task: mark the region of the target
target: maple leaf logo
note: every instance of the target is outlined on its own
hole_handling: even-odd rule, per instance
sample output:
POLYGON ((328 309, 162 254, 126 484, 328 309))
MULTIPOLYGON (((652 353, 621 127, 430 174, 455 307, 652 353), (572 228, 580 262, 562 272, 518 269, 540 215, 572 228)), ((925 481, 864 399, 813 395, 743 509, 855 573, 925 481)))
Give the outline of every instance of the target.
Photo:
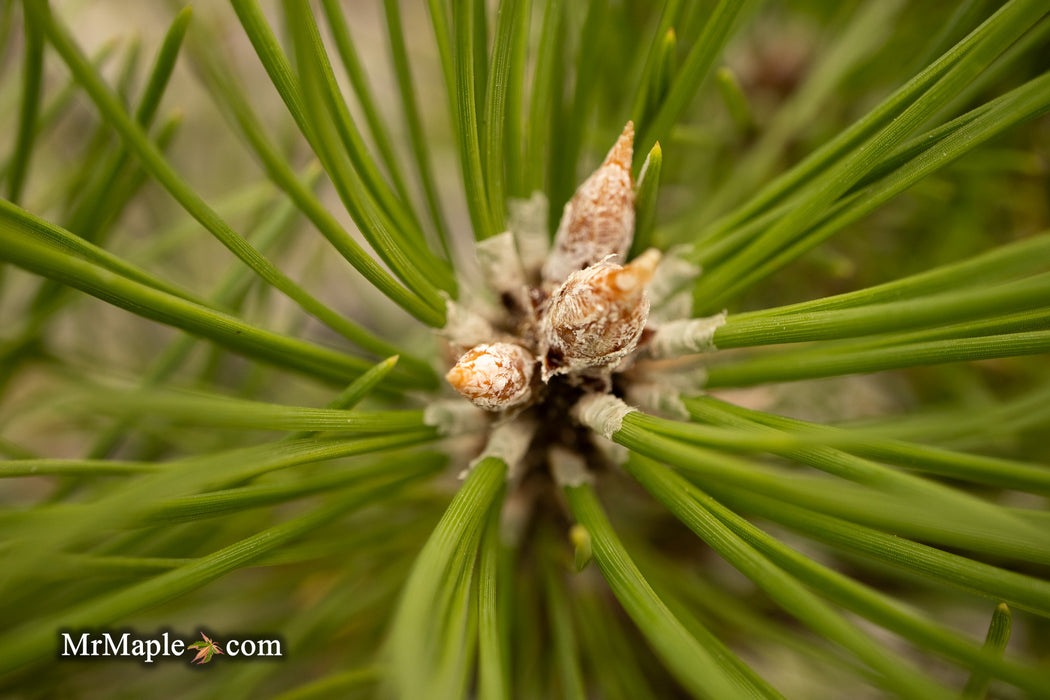
POLYGON ((199 641, 188 646, 189 649, 197 649, 198 651, 191 663, 203 664, 210 662, 214 654, 224 654, 222 650, 215 642, 202 632, 203 641, 199 641))

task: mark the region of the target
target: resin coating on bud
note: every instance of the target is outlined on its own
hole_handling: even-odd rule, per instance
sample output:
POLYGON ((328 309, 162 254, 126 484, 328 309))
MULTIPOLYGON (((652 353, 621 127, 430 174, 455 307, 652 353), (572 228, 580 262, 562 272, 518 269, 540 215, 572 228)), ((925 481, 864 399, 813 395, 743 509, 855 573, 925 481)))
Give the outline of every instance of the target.
POLYGON ((517 344, 500 342, 477 345, 466 352, 446 375, 446 380, 462 395, 479 407, 491 411, 498 411, 521 405, 531 397, 531 385, 536 359, 529 351, 517 344))
POLYGON ((614 262, 622 263, 631 244, 635 229, 634 183, 631 173, 633 150, 634 127, 632 122, 628 122, 623 132, 600 166, 577 190, 565 207, 554 242, 554 246, 543 268, 542 274, 544 282, 555 285, 563 282, 573 273, 612 256, 614 262))
POLYGON ((571 274, 562 286, 552 295, 541 323, 541 335, 545 351, 543 355, 543 380, 547 381, 552 376, 584 369, 612 367, 635 349, 648 319, 649 302, 645 289, 660 257, 655 250, 643 255, 625 267, 610 261, 604 261, 571 274))

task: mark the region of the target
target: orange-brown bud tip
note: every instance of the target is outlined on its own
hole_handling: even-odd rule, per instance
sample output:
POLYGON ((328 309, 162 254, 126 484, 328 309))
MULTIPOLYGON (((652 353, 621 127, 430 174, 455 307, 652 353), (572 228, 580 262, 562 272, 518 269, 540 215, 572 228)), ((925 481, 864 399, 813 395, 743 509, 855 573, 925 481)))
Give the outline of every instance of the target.
POLYGON ((524 348, 514 343, 500 343, 477 345, 465 353, 446 375, 446 379, 455 390, 484 410, 498 411, 517 406, 527 401, 531 395, 531 383, 534 371, 535 358, 524 348))
POLYGON ((637 284, 643 286, 649 283, 652 279, 658 266, 662 256, 659 250, 654 248, 650 248, 634 259, 625 266, 625 270, 629 271, 638 280, 637 284))
POLYGON ((633 121, 628 121, 625 126, 623 131, 616 142, 610 150, 602 164, 604 166, 615 164, 630 172, 633 156, 634 128, 633 121))

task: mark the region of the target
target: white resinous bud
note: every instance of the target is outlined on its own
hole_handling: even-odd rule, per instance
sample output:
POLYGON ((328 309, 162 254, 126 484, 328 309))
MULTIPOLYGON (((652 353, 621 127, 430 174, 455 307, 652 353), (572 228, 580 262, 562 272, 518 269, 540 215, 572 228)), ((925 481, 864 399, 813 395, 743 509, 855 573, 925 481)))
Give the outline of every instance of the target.
POLYGON ((552 295, 541 322, 541 335, 543 346, 543 381, 555 375, 590 368, 602 368, 614 366, 635 349, 647 322, 649 303, 645 288, 652 277, 660 256, 658 251, 651 249, 626 266, 605 260, 573 274, 552 295))
POLYGON ((446 375, 446 380, 461 394, 480 408, 491 411, 500 411, 518 406, 528 401, 532 394, 531 385, 536 361, 534 356, 522 346, 511 343, 500 342, 478 345, 467 351, 446 375))
POLYGON ((631 244, 635 229, 634 184, 631 174, 634 132, 633 122, 628 122, 623 132, 600 166, 577 190, 564 209, 552 250, 543 268, 542 275, 545 283, 555 285, 564 282, 571 274, 614 255, 613 262, 622 263, 631 244))

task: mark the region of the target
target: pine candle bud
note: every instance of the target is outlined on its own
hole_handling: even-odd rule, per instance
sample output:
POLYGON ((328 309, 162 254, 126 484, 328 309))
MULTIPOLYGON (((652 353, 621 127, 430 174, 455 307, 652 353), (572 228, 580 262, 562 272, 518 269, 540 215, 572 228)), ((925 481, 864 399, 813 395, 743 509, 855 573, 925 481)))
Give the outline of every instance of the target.
POLYGON ((612 367, 635 349, 648 319, 649 301, 644 287, 651 279, 660 257, 658 251, 651 249, 624 267, 607 260, 571 274, 562 286, 551 297, 542 321, 541 334, 545 345, 543 375, 544 382, 554 375, 590 368, 612 367))
POLYGON ((600 166, 577 190, 565 207, 554 242, 554 247, 543 268, 543 281, 552 284, 560 284, 573 273, 614 255, 613 262, 622 263, 631 244, 635 229, 634 184, 631 174, 634 131, 633 123, 628 121, 623 132, 600 166))
POLYGON ((480 408, 491 411, 508 409, 525 403, 531 397, 531 384, 534 372, 535 358, 528 350, 516 344, 500 342, 478 345, 466 352, 446 375, 446 379, 453 388, 480 408))

